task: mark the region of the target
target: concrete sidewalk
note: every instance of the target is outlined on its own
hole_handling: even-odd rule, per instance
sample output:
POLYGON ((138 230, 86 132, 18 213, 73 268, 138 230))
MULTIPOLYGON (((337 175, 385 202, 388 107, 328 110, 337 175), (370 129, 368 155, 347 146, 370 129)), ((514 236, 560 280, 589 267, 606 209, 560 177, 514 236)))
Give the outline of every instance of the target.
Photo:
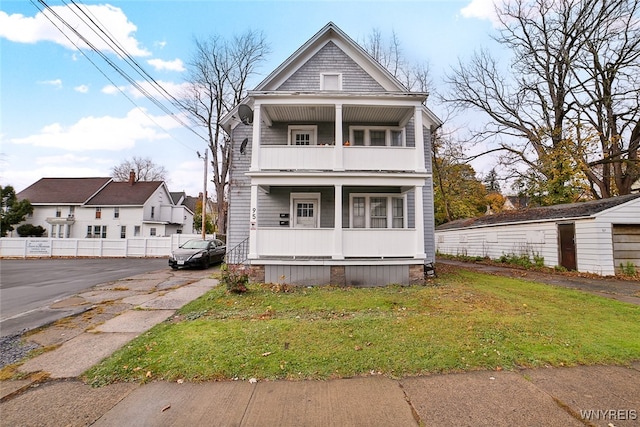
POLYGON ((156 382, 141 386, 134 384, 117 384, 94 389, 77 380, 47 382, 0 404, 0 424, 4 426, 235 426, 484 426, 498 427, 517 426, 640 426, 640 364, 631 368, 607 366, 538 369, 515 372, 494 372, 484 371, 456 374, 427 376, 396 380, 376 376, 325 381, 228 382, 182 383, 156 382))
POLYGON ((218 284, 209 277, 213 271, 188 271, 172 272, 168 269, 99 286, 57 304, 91 304, 92 309, 31 334, 28 339, 41 345, 58 347, 26 362, 18 369, 26 375, 45 371, 50 378, 40 384, 37 374, 29 376, 32 380, 0 381, 0 426, 200 426, 530 426, 640 426, 640 362, 628 367, 602 366, 506 371, 481 371, 443 375, 431 375, 397 380, 375 375, 364 377, 323 381, 233 381, 198 383, 155 382, 144 385, 123 383, 94 389, 76 379, 80 374, 138 335, 173 315, 176 310, 218 284))

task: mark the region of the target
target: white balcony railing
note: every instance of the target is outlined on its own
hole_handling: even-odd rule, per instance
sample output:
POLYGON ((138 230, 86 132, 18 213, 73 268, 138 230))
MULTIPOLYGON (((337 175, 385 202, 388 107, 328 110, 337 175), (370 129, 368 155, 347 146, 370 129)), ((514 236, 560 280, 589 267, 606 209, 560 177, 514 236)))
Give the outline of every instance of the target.
POLYGON ((325 145, 315 146, 280 146, 261 146, 260 159, 260 170, 334 170, 334 146, 325 145))
POLYGON ((348 147, 344 147, 344 170, 355 170, 407 171, 416 170, 416 151, 414 147, 377 147, 352 146, 348 147))
POLYGON ((416 247, 417 237, 415 229, 342 229, 343 242, 342 253, 337 253, 334 244, 335 229, 268 228, 258 228, 257 233, 257 252, 259 257, 332 257, 337 255, 341 257, 413 257, 417 254, 416 247))
POLYGON ((392 171, 407 171, 416 170, 416 149, 412 147, 379 147, 351 146, 343 147, 343 165, 337 165, 335 152, 338 148, 332 145, 306 146, 296 146, 274 145, 260 147, 259 170, 317 170, 392 171))

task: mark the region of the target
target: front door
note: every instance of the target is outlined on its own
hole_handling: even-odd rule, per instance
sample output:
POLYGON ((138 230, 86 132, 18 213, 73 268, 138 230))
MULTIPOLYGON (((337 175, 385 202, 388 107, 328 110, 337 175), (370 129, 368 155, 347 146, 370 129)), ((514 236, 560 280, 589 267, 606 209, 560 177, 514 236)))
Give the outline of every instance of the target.
POLYGON ((294 199, 294 227, 301 228, 317 228, 317 220, 318 214, 317 210, 318 206, 317 200, 313 199, 294 199))
POLYGON ((576 259, 575 234, 574 223, 570 223, 568 224, 558 224, 558 228, 560 249, 560 265, 569 270, 576 270, 577 266, 576 259))

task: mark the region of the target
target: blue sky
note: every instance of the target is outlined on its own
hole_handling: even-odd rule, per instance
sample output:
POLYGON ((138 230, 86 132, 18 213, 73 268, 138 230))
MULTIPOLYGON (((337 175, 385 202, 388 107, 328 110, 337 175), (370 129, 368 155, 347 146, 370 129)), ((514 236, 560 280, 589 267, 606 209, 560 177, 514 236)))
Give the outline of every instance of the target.
MULTIPOLYGON (((43 177, 76 177, 109 176, 110 168, 133 156, 148 157, 169 171, 168 184, 171 191, 183 191, 196 196, 201 189, 203 164, 195 152, 205 150, 205 142, 137 93, 96 54, 84 48, 89 60, 40 13, 36 0, 3 0, 0 4, 0 185, 13 185, 18 192, 43 177)), ((331 20, 359 43, 376 28, 387 38, 395 30, 407 59, 414 62, 429 62, 436 90, 441 90, 443 74, 461 58, 468 57, 475 49, 491 46, 489 35, 492 31, 492 0, 334 1, 215 1, 130 0, 126 1, 76 2, 109 31, 150 75, 173 94, 186 79, 186 66, 193 52, 194 40, 216 34, 230 36, 252 29, 264 32, 272 52, 249 87, 254 86, 331 20)), ((47 0, 47 4, 68 21, 73 20, 71 1, 47 0)), ((443 108, 432 102, 429 106, 442 117, 443 108)), ((107 57, 115 63, 123 64, 116 55, 107 51, 107 57)), ((80 25, 75 26, 85 37, 91 34, 80 25)), ((482 174, 483 164, 475 167, 482 174)))

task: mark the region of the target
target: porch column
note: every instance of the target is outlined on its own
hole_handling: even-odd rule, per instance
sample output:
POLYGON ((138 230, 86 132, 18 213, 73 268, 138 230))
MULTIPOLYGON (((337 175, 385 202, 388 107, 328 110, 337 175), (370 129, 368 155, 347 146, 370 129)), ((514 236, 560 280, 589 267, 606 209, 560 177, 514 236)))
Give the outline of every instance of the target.
POLYGON ((250 171, 256 171, 260 170, 260 141, 261 119, 261 105, 256 103, 254 106, 253 119, 253 123, 251 148, 252 152, 251 161, 250 171))
POLYGON ((424 140, 423 124, 422 119, 422 105, 415 107, 414 119, 415 131, 416 164, 415 166, 417 172, 426 172, 425 163, 424 140))
POLYGON ((343 144, 342 113, 342 104, 336 104, 335 107, 335 149, 334 167, 333 169, 337 171, 344 171, 344 154, 343 144))
POLYGON ((342 216, 342 185, 338 183, 335 187, 334 229, 334 253, 332 257, 334 259, 344 259, 343 250, 343 239, 342 216))
POLYGON ((250 205, 250 219, 249 242, 249 248, 248 259, 258 259, 257 246, 257 237, 258 195, 258 185, 251 184, 250 205))
POLYGON ((416 254, 414 258, 425 259, 426 255, 424 245, 425 236, 424 225, 424 215, 423 192, 423 186, 416 186, 414 191, 415 193, 415 219, 416 241, 416 254))

